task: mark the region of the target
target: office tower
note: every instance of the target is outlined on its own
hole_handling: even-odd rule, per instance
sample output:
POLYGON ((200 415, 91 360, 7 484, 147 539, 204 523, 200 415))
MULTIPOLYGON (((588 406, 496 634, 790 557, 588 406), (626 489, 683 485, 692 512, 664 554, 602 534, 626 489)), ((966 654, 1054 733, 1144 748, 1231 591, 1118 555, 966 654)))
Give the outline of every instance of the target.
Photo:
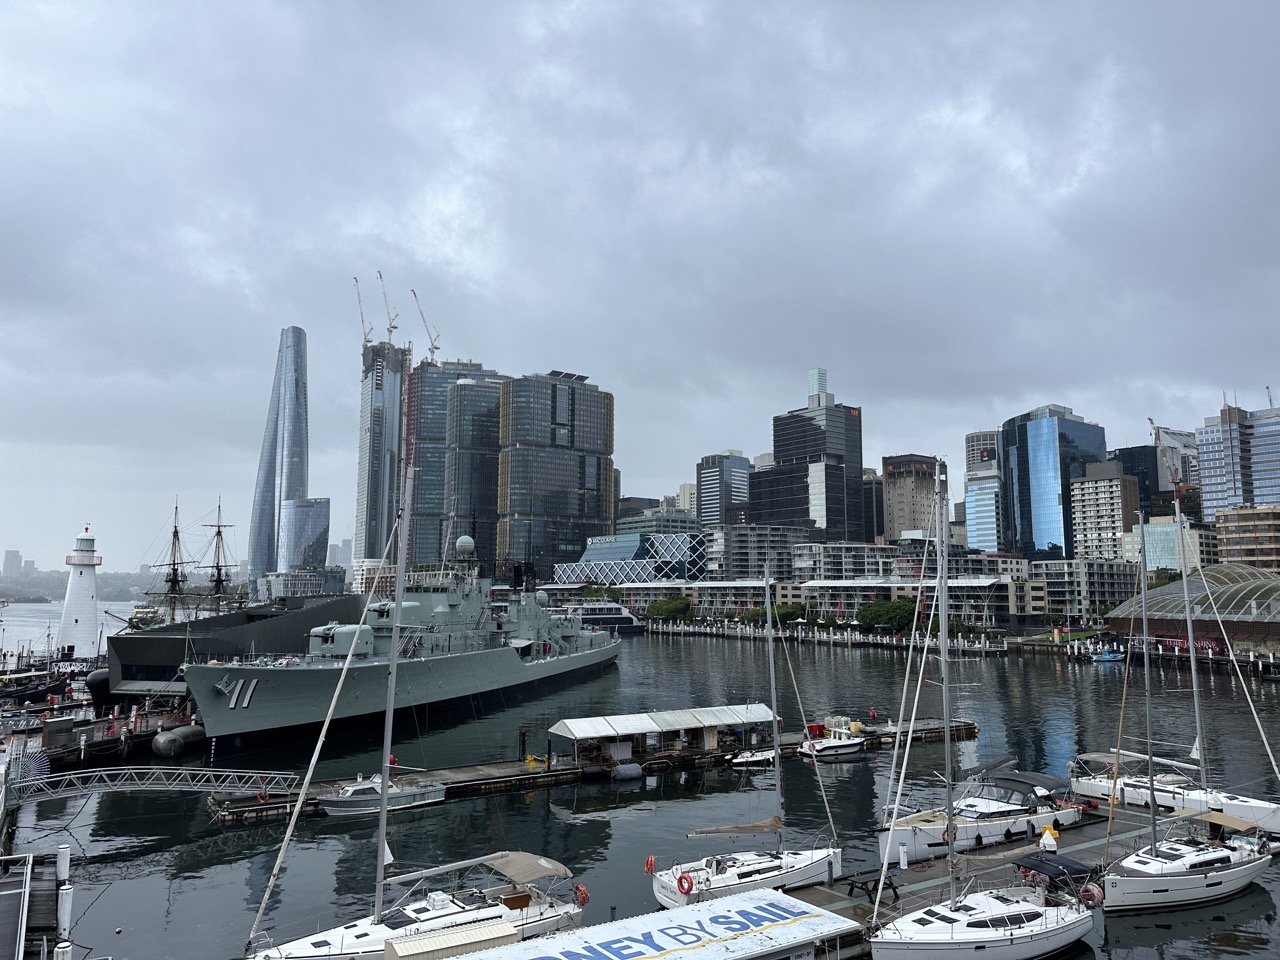
POLYGON ((884 491, 883 479, 874 468, 864 468, 863 472, 862 539, 868 543, 882 543, 884 538, 885 522, 884 491))
POLYGON ((882 458, 884 493, 885 541, 896 542, 907 531, 931 531, 934 527, 933 516, 935 512, 935 483, 940 467, 942 472, 942 493, 947 495, 946 465, 935 457, 907 454, 882 458))
POLYGON ((1280 505, 1280 408, 1250 411, 1226 404, 1217 416, 1208 418, 1196 432, 1199 461, 1203 517, 1206 522, 1213 522, 1219 511, 1242 506, 1280 505))
POLYGON ((20 551, 16 550, 6 550, 4 554, 2 572, 4 577, 16 580, 21 575, 22 569, 22 559, 20 551))
POLYGON ((749 502, 749 478, 753 470, 751 463, 740 451, 727 449, 717 454, 705 456, 700 460, 697 469, 697 491, 698 519, 705 526, 732 522, 735 507, 742 508, 749 502))
POLYGON ((505 382, 501 385, 497 560, 501 570, 514 571, 517 563, 525 575, 546 581, 552 577, 555 563, 575 562, 583 555, 588 537, 611 535, 614 529, 615 475, 612 457, 614 438, 614 396, 585 381, 587 377, 553 370, 549 374, 527 376, 505 382))
POLYGON ((697 494, 697 483, 683 482, 679 484, 678 491, 676 495, 676 505, 680 508, 696 515, 698 511, 697 494))
POLYGON ((326 565, 330 520, 330 502, 328 498, 306 498, 285 501, 282 506, 280 527, 281 531, 276 569, 280 572, 293 572, 306 569, 321 569, 326 565))
POLYGON ((1085 466, 1085 475, 1071 480, 1071 500, 1075 557, 1083 559, 1123 559, 1123 535, 1134 528, 1139 510, 1139 486, 1136 478, 1126 475, 1120 462, 1112 460, 1102 463, 1090 463, 1085 466))
POLYGON ((773 418, 773 468, 755 471, 749 479, 749 523, 774 526, 806 526, 812 528, 815 539, 828 542, 863 539, 863 481, 861 408, 836 403, 832 394, 825 392, 826 370, 815 369, 809 375, 811 393, 806 406, 773 418))
POLYGON ((1105 431, 1099 424, 1086 422, 1069 408, 1057 405, 1046 405, 1005 421, 1001 430, 999 454, 1003 471, 1004 540, 1008 547, 1033 560, 1074 559, 1070 480, 1084 475, 1086 464, 1102 462, 1106 456, 1105 431))
POLYGON ((461 535, 469 535, 475 543, 475 556, 487 573, 493 574, 497 557, 498 491, 501 387, 507 377, 490 377, 483 379, 462 378, 451 384, 448 390, 444 497, 446 528, 443 538, 446 557, 452 560, 454 546, 461 535))
POLYGON ((410 565, 439 564, 446 556, 446 540, 454 540, 467 530, 463 529, 450 534, 448 518, 453 511, 446 495, 446 463, 448 451, 447 439, 451 388, 458 380, 501 378, 496 372, 484 369, 483 364, 469 361, 437 361, 428 356, 410 371, 406 392, 406 431, 409 455, 417 471, 411 508, 407 559, 410 565))
POLYGON ((256 595, 257 580, 262 574, 280 569, 278 557, 283 502, 307 498, 309 465, 306 333, 300 327, 292 326, 281 331, 275 374, 270 399, 251 511, 246 571, 251 595, 256 595))
POLYGON ((1172 484, 1168 479, 1168 473, 1161 459, 1158 447, 1152 444, 1114 449, 1108 452, 1108 460, 1116 462, 1122 469, 1123 473, 1135 479, 1138 495, 1138 507, 1144 518, 1172 515, 1172 484))
POLYGON ((1002 497, 1002 474, 999 453, 1000 432, 994 429, 967 433, 965 443, 966 459, 965 482, 966 526, 968 547, 986 553, 1000 552, 1004 547, 1002 540, 1004 525, 1004 515, 1002 497))
POLYGON ((1280 570, 1280 505, 1220 508, 1216 515, 1217 542, 1221 563, 1231 562, 1246 564, 1262 569, 1274 571, 1280 570))
POLYGON ((353 561, 376 560, 386 554, 389 564, 396 561, 396 543, 389 543, 398 509, 403 477, 403 416, 406 384, 411 357, 410 350, 385 342, 363 344, 356 515, 353 543, 353 561))

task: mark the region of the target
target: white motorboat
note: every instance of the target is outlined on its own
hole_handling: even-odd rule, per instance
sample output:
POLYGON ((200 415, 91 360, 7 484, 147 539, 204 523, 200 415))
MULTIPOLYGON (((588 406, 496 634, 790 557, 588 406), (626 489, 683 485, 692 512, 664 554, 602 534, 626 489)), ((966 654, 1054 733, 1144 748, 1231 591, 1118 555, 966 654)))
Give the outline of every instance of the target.
POLYGON ((861 735, 861 723, 842 715, 824 717, 824 723, 811 725, 810 733, 797 749, 799 755, 813 760, 834 761, 846 760, 865 752, 867 740, 861 735))
MULTIPOLYGON (((378 814, 381 806, 383 780, 379 773, 367 779, 360 777, 353 783, 343 785, 336 793, 318 797, 317 803, 329 816, 365 816, 378 814)), ((399 811, 414 809, 443 801, 445 796, 445 784, 419 775, 412 775, 389 779, 387 793, 388 810, 399 811)))
POLYGON ((771 834, 777 837, 776 850, 714 855, 692 861, 674 863, 668 868, 659 869, 653 855, 646 861, 645 870, 652 875, 652 889, 655 897, 664 908, 672 908, 757 889, 782 889, 813 884, 839 878, 842 874, 842 850, 838 847, 825 845, 819 836, 810 848, 783 850, 784 814, 779 726, 777 716, 777 698, 771 599, 772 586, 766 569, 764 589, 766 618, 766 635, 771 696, 773 765, 777 772, 778 812, 774 817, 757 823, 700 829, 690 836, 721 834, 752 835, 771 834))

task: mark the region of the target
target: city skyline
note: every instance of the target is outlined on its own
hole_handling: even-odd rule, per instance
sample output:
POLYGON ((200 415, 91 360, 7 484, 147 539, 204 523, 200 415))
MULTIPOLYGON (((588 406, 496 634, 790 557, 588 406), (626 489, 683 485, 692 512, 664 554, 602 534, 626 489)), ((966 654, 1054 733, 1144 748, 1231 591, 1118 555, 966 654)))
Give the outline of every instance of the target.
POLYGON ((72 533, 91 523, 108 567, 126 571, 162 557, 175 497, 194 540, 222 497, 234 558, 247 563, 252 489, 274 341, 286 325, 308 330, 312 489, 332 500, 332 542, 355 537, 360 337, 385 337, 516 376, 577 370, 617 398, 615 460, 626 495, 675 494, 705 455, 731 448, 752 457, 771 449, 771 417, 800 403, 806 370, 822 365, 840 401, 862 409, 865 463, 910 452, 947 461, 956 497, 965 435, 1050 403, 1103 425, 1111 448, 1150 443, 1147 418, 1192 433, 1227 403, 1262 410, 1275 375, 1265 345, 1275 311, 1274 167, 1279 145, 1266 96, 1280 72, 1267 44, 1280 12, 1161 4, 910 8, 851 4, 499 5, 496 10, 392 3, 376 11, 283 4, 138 11, 57 1, 0 11, 0 69, 4 70, 6 256, 0 259, 0 446, 10 467, 0 479, 0 545, 56 570, 72 533))

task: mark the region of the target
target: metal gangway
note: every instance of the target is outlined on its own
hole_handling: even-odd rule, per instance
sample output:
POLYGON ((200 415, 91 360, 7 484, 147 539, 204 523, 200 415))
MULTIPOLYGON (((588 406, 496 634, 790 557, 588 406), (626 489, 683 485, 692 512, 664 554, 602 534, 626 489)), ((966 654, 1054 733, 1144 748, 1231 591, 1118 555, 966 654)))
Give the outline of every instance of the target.
POLYGON ((52 775, 12 778, 6 785, 6 807, 15 807, 25 801, 82 796, 106 790, 165 792, 179 791, 245 794, 265 793, 288 794, 300 780, 296 774, 273 771, 212 769, 208 768, 139 766, 99 768, 52 775))

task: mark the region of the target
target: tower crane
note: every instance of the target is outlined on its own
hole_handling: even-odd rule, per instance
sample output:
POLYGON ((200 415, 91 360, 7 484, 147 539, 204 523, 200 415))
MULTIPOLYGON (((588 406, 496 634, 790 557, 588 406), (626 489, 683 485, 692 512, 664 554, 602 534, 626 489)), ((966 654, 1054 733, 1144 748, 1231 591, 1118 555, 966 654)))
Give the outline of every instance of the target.
POLYGON ((381 271, 379 270, 377 274, 381 288, 388 320, 387 333, 387 342, 391 341, 393 331, 398 328, 395 322, 399 314, 393 315, 390 308, 381 271))
POLYGON ((439 331, 431 327, 427 322, 415 290, 411 288, 411 293, 425 328, 429 342, 429 346, 427 351, 429 362, 434 363, 434 357, 439 348, 439 331))
POLYGON ((362 303, 359 290, 358 277, 352 277, 356 292, 359 315, 363 333, 363 340, 362 345, 366 345, 370 343, 372 329, 365 319, 363 312, 362 303))

